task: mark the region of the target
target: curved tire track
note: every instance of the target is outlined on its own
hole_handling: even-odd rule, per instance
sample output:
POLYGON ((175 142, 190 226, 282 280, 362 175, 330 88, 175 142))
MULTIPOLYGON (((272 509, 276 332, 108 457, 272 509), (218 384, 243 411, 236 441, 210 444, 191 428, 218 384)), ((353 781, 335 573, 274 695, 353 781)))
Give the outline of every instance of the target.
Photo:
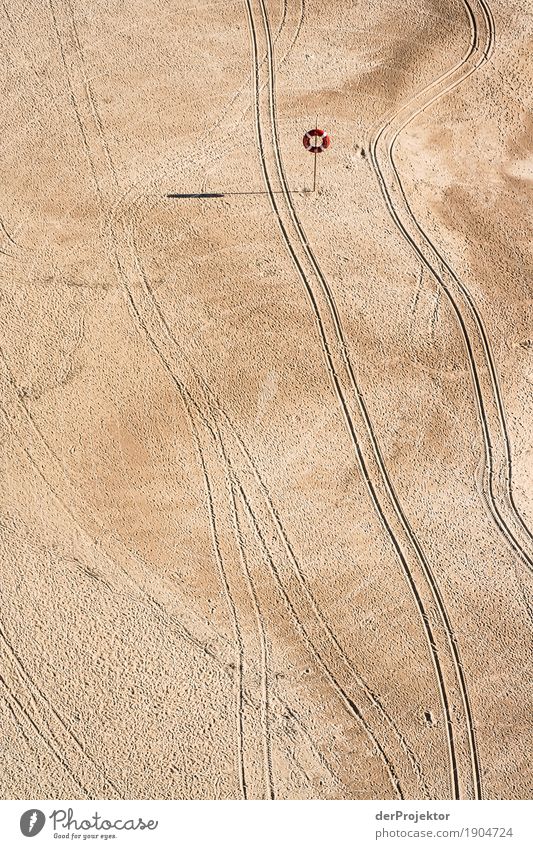
POLYGON ((305 287, 314 312, 325 360, 337 399, 341 407, 363 476, 374 506, 396 552, 422 622, 435 672, 445 719, 446 737, 450 767, 450 787, 452 796, 460 799, 462 781, 466 793, 471 793, 478 799, 481 795, 479 763, 465 681, 457 651, 456 639, 440 592, 428 562, 407 520, 391 482, 361 393, 357 385, 338 311, 332 292, 314 256, 293 204, 283 167, 277 129, 275 90, 275 58, 267 11, 264 0, 258 0, 269 53, 269 100, 270 128, 275 161, 275 172, 282 188, 286 210, 304 256, 304 262, 290 235, 272 186, 262 128, 257 37, 251 0, 246 0, 254 57, 256 116, 256 132, 263 176, 286 246, 305 287), (448 694, 450 674, 464 708, 463 722, 466 732, 471 779, 459 775, 458 752, 451 702, 448 694), (389 509, 388 517, 368 469, 366 456, 359 441, 347 392, 339 375, 343 369, 347 378, 349 390, 363 424, 370 450, 369 454, 376 467, 389 509), (409 564, 405 548, 413 555, 422 574, 422 580, 443 632, 444 645, 431 621, 417 581, 409 564), (442 658, 446 654, 450 663, 449 675, 445 676, 442 658), (326 319, 318 304, 319 296, 325 301, 326 319), (325 326, 328 319, 333 332, 328 333, 325 326), (396 528, 392 527, 390 508, 396 528), (331 353, 336 346, 337 358, 331 353))
POLYGON ((471 31, 469 50, 461 61, 411 98, 381 124, 370 140, 371 161, 390 215, 405 240, 445 293, 456 317, 466 350, 480 424, 484 450, 482 483, 479 488, 484 502, 494 522, 511 547, 529 570, 533 571, 531 548, 533 537, 516 504, 513 491, 512 451, 501 387, 489 336, 474 298, 417 219, 408 200, 394 157, 395 146, 401 133, 413 120, 434 103, 464 82, 490 59, 495 45, 495 28, 492 13, 486 0, 463 0, 471 31), (484 32, 484 45, 479 43, 484 32))

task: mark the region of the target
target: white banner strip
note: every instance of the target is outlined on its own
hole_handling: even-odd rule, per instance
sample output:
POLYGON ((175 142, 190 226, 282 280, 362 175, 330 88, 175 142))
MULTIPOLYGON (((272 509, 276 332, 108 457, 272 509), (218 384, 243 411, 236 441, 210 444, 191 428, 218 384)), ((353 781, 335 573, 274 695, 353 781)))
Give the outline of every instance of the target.
POLYGON ((281 801, 272 803, 251 801, 0 801, 2 830, 1 845, 7 848, 23 846, 34 848, 77 844, 82 845, 128 847, 193 847, 197 849, 310 849, 359 849, 363 847, 419 847, 423 849, 456 846, 510 848, 533 847, 533 803, 525 801, 403 802, 355 801, 281 801))

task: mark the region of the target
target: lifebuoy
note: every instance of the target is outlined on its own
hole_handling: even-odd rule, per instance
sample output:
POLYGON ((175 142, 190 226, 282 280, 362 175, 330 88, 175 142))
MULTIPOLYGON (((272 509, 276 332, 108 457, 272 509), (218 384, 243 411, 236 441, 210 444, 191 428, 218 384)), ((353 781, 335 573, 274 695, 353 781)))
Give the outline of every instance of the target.
POLYGON ((321 129, 315 128, 305 132, 303 139, 303 146, 310 152, 315 153, 321 153, 329 147, 331 142, 329 135, 321 129))

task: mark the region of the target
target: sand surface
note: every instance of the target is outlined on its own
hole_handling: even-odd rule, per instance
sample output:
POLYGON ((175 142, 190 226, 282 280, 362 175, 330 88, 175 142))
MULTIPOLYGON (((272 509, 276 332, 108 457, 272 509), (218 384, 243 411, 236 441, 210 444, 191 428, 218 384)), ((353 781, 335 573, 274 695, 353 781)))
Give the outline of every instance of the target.
POLYGON ((533 557, 532 92, 533 7, 517 0, 337 0, 194 0, 3 0, 0 4, 2 115, 0 170, 1 618, 0 787, 3 798, 190 798, 194 799, 527 798, 532 790, 531 618, 533 557), (318 191, 311 191, 313 158, 301 145, 317 114, 334 141, 318 161, 318 191))

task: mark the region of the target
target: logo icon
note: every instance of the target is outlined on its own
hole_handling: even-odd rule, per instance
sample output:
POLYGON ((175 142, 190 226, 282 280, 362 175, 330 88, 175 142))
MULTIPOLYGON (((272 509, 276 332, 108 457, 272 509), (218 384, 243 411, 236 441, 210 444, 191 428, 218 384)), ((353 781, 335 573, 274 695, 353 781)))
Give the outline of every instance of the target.
POLYGON ((20 819, 20 829, 23 835, 29 837, 36 836, 43 828, 46 822, 46 818, 43 812, 37 809, 30 809, 23 813, 20 819))

